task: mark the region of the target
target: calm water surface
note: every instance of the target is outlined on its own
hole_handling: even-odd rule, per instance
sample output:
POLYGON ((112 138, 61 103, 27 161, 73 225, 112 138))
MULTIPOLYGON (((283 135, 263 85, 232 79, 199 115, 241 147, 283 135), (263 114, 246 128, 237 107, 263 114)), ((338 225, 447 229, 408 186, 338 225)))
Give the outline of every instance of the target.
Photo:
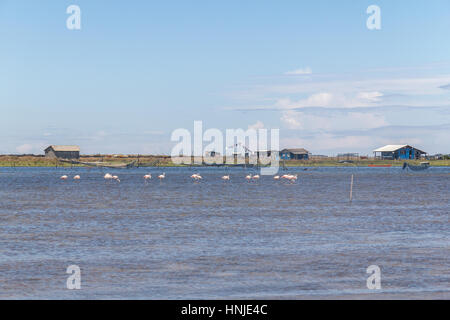
POLYGON ((428 172, 407 173, 398 168, 345 168, 291 169, 289 173, 299 173, 299 181, 294 184, 276 182, 268 176, 255 183, 247 183, 243 177, 252 170, 205 168, 144 168, 124 170, 33 168, 0 168, 0 298, 150 299, 205 298, 375 298, 391 297, 408 298, 450 298, 450 231, 449 224, 450 202, 450 168, 431 168, 428 172), (374 293, 366 288, 366 268, 374 263, 382 269, 382 290, 374 293), (81 267, 81 290, 66 290, 66 269, 71 263, 81 267), (102 177, 107 171, 120 177, 122 183, 106 182, 102 177), (351 174, 355 175, 353 204, 348 202, 351 174), (189 177, 193 172, 200 172, 204 178, 201 183, 193 183, 189 177), (154 177, 148 184, 144 182, 142 176, 150 171, 154 177), (231 182, 224 182, 219 178, 226 173, 231 174, 231 182), (155 175, 166 172, 166 179, 160 183, 155 175), (70 179, 75 174, 82 175, 78 183, 70 179), (58 179, 63 173, 70 176, 66 182, 58 179))

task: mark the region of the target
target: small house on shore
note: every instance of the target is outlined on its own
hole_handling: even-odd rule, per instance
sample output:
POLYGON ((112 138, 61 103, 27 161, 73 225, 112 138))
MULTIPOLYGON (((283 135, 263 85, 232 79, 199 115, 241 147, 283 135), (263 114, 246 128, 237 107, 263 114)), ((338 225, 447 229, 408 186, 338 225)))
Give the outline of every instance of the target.
POLYGON ((273 155, 275 159, 278 159, 279 152, 276 150, 270 150, 260 149, 262 150, 258 150, 255 152, 257 159, 264 158, 271 158, 273 155))
POLYGON ((310 152, 303 148, 297 148, 295 149, 283 149, 280 153, 280 159, 287 160, 308 160, 309 158, 310 152))
POLYGON ((220 153, 215 151, 216 150, 211 150, 213 151, 206 151, 205 154, 206 157, 212 157, 210 158, 219 157, 222 155, 220 153))
POLYGON ((375 158, 385 160, 396 160, 419 159, 422 157, 420 156, 427 153, 423 151, 409 145, 387 145, 377 149, 373 151, 375 158))
POLYGON ((49 158, 74 159, 79 159, 80 157, 80 149, 78 146, 60 145, 52 145, 45 149, 45 156, 49 158))

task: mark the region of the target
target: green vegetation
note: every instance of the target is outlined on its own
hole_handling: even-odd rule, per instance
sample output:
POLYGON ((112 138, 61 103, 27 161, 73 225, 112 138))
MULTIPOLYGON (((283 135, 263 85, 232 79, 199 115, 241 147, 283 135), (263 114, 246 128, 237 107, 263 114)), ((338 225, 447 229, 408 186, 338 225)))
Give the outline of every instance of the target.
POLYGON ((68 164, 58 163, 58 161, 54 159, 48 159, 44 157, 40 156, 0 156, 0 167, 53 167, 57 166, 66 167, 72 165, 68 164))
MULTIPOLYGON (((347 162, 344 160, 339 161, 337 158, 322 158, 324 159, 306 160, 294 160, 284 161, 280 160, 280 166, 293 167, 354 167, 352 166, 366 167, 370 165, 383 165, 402 166, 405 160, 386 160, 366 159, 352 160, 347 162)), ((134 162, 141 167, 168 166, 170 167, 185 166, 172 163, 170 156, 134 156, 136 155, 124 156, 96 155, 94 156, 84 156, 78 160, 85 162, 97 162, 105 164, 122 164, 134 162)), ((43 156, 23 156, 5 155, 0 157, 0 167, 58 167, 85 166, 78 164, 73 164, 59 161, 55 159, 50 159, 43 156)), ((443 160, 429 160, 430 166, 450 166, 450 157, 443 160)), ((409 160, 408 163, 416 165, 425 160, 409 160)))

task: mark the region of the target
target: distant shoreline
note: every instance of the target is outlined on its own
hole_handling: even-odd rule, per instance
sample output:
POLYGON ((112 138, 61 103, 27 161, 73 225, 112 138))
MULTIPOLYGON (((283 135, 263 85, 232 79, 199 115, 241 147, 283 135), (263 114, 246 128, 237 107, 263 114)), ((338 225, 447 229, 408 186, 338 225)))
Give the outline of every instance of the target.
MULTIPOLYGON (((425 161, 429 162, 432 167, 450 167, 450 160, 392 160, 366 159, 359 159, 349 160, 329 157, 331 158, 327 158, 310 160, 289 160, 285 161, 279 160, 279 167, 355 167, 384 166, 401 167, 404 162, 417 165, 421 162, 425 161)), ((94 156, 83 156, 78 160, 83 162, 98 163, 109 165, 114 165, 134 163, 136 167, 232 167, 237 165, 219 165, 219 166, 203 164, 181 165, 172 163, 170 156, 121 156, 98 155, 94 156)), ((43 156, 31 155, 0 155, 0 167, 91 167, 83 164, 72 164, 69 162, 62 162, 57 159, 47 158, 43 156)), ((253 166, 247 164, 248 168, 253 166)))

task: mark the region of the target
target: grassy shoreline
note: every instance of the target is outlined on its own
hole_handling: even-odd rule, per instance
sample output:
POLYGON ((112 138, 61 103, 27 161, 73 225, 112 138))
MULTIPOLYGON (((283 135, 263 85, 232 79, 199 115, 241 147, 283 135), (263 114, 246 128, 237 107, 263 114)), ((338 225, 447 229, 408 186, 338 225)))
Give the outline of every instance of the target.
MULTIPOLYGON (((383 160, 367 159, 355 160, 349 163, 341 162, 334 158, 328 158, 317 160, 300 160, 280 161, 279 165, 289 167, 367 167, 371 165, 381 166, 386 165, 390 165, 394 167, 398 167, 403 166, 404 160, 383 160)), ((183 167, 191 165, 185 165, 173 164, 169 156, 155 156, 135 157, 131 156, 123 157, 101 156, 91 156, 89 157, 82 157, 79 161, 88 162, 99 162, 110 165, 128 163, 135 161, 139 167, 183 167)), ((0 167, 88 167, 85 165, 66 163, 40 156, 10 156, 0 156, 0 167)), ((450 166, 450 160, 429 160, 430 165, 434 167, 446 167, 450 166)), ((408 163, 417 165, 424 160, 407 160, 408 163)), ((207 167, 207 165, 192 165, 192 167, 207 167)))

